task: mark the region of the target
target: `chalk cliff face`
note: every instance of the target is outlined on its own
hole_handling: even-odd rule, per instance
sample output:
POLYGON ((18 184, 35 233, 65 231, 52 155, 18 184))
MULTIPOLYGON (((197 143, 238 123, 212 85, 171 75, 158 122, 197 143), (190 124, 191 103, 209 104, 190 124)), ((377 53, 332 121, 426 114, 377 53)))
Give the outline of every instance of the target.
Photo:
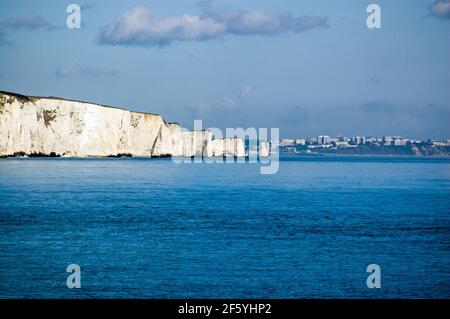
POLYGON ((216 139, 211 141, 211 155, 214 156, 237 157, 241 157, 245 156, 245 146, 243 140, 239 138, 224 138, 222 139, 216 139))
POLYGON ((217 139, 213 140, 210 131, 185 131, 179 124, 166 122, 160 115, 134 112, 122 109, 83 102, 66 100, 57 98, 30 97, 6 92, 0 92, 0 156, 10 156, 16 154, 32 154, 49 155, 53 154, 62 156, 85 157, 117 156, 123 154, 146 157, 157 156, 245 156, 245 148, 242 139, 238 138, 217 139))
POLYGON ((187 131, 182 129, 178 124, 171 123, 161 126, 155 141, 154 148, 152 154, 154 156, 162 156, 166 155, 187 157, 198 156, 208 157, 212 155, 209 150, 212 136, 210 131, 187 131))

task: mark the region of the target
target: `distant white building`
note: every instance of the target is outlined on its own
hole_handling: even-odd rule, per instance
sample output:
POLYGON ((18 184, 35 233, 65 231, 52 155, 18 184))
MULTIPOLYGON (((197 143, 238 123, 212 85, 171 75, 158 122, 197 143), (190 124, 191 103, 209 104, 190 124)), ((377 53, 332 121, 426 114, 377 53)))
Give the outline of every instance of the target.
POLYGON ((351 143, 355 145, 361 145, 365 144, 365 137, 363 136, 355 136, 351 138, 351 143))
POLYGON ((392 143, 392 145, 397 146, 403 146, 407 145, 408 140, 403 139, 399 138, 400 139, 394 139, 392 143))
POLYGON ((293 139, 282 139, 280 142, 280 146, 291 146, 295 144, 295 140, 293 139))
POLYGON ((393 145, 395 140, 400 139, 401 139, 401 136, 384 136, 383 139, 383 144, 386 145, 393 145))
POLYGON ((305 139, 296 139, 295 142, 295 144, 300 145, 305 145, 306 143, 305 139))
POLYGON ((316 137, 309 137, 307 140, 308 143, 318 143, 318 138, 316 137))
POLYGON ((326 145, 331 143, 331 140, 330 136, 326 135, 322 135, 317 137, 317 144, 322 145, 326 145))

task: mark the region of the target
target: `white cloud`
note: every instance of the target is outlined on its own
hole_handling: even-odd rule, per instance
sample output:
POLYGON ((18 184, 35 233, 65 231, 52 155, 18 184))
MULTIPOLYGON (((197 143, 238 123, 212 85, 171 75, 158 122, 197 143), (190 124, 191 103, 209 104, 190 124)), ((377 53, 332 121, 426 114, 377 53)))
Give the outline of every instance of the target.
POLYGON ((165 45, 177 40, 205 40, 219 36, 224 33, 224 25, 209 18, 203 18, 186 14, 178 17, 160 18, 156 17, 147 7, 139 6, 127 11, 101 30, 99 41, 102 44, 137 45, 148 46, 156 45, 160 46, 165 45))
POLYGON ((155 15, 146 6, 138 6, 117 17, 110 23, 101 29, 99 37, 99 44, 134 46, 164 46, 176 41, 202 41, 221 37, 227 34, 240 35, 254 35, 273 34, 290 31, 297 33, 316 28, 327 26, 327 17, 303 16, 296 17, 290 14, 276 15, 257 10, 251 11, 244 11, 216 10, 212 9, 200 15, 194 15, 184 14, 180 16, 161 18, 155 15))
POLYGON ((296 17, 291 14, 272 14, 257 10, 250 11, 216 10, 211 10, 203 15, 207 17, 212 17, 218 21, 222 22, 226 27, 227 32, 236 35, 254 35, 258 34, 262 35, 275 34, 290 31, 297 33, 306 31, 311 29, 328 26, 326 17, 310 16, 300 16, 296 17))
POLYGON ((445 19, 450 19, 450 0, 439 0, 435 1, 431 8, 431 12, 434 16, 445 19))

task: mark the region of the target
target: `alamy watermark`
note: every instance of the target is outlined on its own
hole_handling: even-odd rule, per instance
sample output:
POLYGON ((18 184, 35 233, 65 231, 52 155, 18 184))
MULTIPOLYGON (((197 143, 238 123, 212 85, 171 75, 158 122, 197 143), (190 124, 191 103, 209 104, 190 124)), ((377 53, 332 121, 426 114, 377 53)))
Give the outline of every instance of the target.
POLYGON ((366 12, 371 14, 367 17, 366 24, 369 29, 380 29, 381 27, 381 9, 379 5, 377 4, 369 4, 366 9, 366 12))
POLYGON ((71 4, 67 6, 66 11, 69 15, 66 20, 66 26, 70 29, 77 29, 81 28, 81 7, 77 4, 71 4))
POLYGON ((371 289, 376 288, 381 288, 381 267, 377 264, 371 264, 367 266, 366 271, 371 274, 367 277, 366 283, 367 287, 371 289))
POLYGON ((67 266, 66 271, 67 272, 71 274, 67 277, 66 284, 69 289, 77 288, 77 289, 81 288, 81 269, 79 265, 75 264, 71 264, 67 266))
POLYGON ((204 130, 202 120, 195 120, 193 131, 183 131, 179 139, 182 143, 182 145, 172 158, 173 163, 205 163, 209 164, 218 163, 237 163, 260 164, 260 174, 274 174, 278 172, 279 168, 279 128, 270 128, 270 140, 269 137, 269 129, 265 128, 261 128, 257 129, 252 127, 246 129, 240 128, 226 128, 225 135, 219 128, 213 127, 204 130))

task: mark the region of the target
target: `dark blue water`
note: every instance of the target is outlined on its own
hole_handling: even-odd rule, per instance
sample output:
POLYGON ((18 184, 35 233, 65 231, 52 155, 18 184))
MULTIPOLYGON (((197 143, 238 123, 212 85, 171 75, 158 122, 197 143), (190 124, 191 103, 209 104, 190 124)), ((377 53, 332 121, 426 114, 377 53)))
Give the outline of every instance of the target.
POLYGON ((382 158, 292 157, 282 161, 277 175, 260 175, 257 164, 174 164, 170 160, 130 159, 0 159, 0 297, 55 298, 105 297, 166 298, 244 298, 389 297, 414 298, 423 297, 450 298, 450 161, 442 159, 382 158), (65 268, 72 262, 81 266, 81 289, 67 289, 65 268), (381 289, 368 289, 366 267, 374 262, 382 267, 381 289))

